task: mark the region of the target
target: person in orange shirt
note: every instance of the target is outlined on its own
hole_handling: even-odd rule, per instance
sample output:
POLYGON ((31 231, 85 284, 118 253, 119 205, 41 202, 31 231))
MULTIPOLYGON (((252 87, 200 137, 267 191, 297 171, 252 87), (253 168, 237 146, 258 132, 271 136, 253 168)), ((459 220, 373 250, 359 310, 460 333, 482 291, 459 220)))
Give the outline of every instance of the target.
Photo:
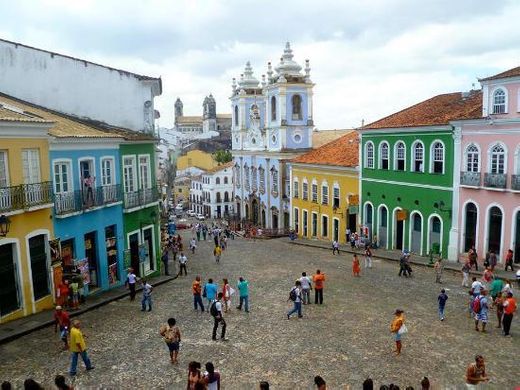
POLYGON ((323 304, 323 288, 325 279, 325 275, 321 273, 322 272, 318 269, 313 277, 314 286, 315 292, 315 304, 323 304))
POLYGON ((64 307, 68 307, 69 288, 68 281, 69 280, 62 280, 62 281, 58 286, 57 290, 58 296, 57 302, 60 306, 64 307))
POLYGON ((201 281, 200 276, 196 276, 196 277, 192 284, 192 291, 193 295, 194 309, 197 310, 199 305, 200 307, 202 312, 204 312, 204 306, 202 300, 202 292, 201 281))
POLYGON ((406 332, 405 327, 402 329, 404 325, 404 310, 397 309, 394 314, 395 316, 391 324, 391 333, 394 333, 394 338, 396 345, 396 350, 393 351, 398 356, 401 352, 402 345, 401 338, 402 334, 406 332))
POLYGON ((507 297, 503 303, 504 313, 502 321, 504 336, 511 337, 510 333, 510 329, 514 313, 517 309, 517 304, 515 298, 513 298, 513 294, 510 290, 507 294, 507 297))
POLYGON ((360 265, 359 260, 356 254, 354 254, 353 257, 352 267, 353 271, 353 275, 359 277, 360 275, 360 265))

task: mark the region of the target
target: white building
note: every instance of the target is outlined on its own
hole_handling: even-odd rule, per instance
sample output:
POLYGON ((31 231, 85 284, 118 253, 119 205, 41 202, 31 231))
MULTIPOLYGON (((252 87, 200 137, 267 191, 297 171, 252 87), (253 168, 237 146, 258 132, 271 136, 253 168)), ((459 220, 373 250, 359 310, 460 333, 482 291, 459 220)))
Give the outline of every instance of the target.
POLYGON ((97 64, 84 60, 0 39, 0 84, 1 92, 29 102, 70 115, 136 131, 154 132, 154 120, 160 115, 154 108, 154 98, 162 93, 162 79, 137 74, 97 64))
POLYGON ((229 214, 233 214, 233 163, 230 162, 219 166, 209 171, 204 172, 200 179, 192 180, 190 196, 193 211, 201 213, 211 218, 222 218, 229 214))
POLYGON ((192 178, 190 190, 190 209, 195 212, 201 214, 204 212, 203 207, 203 189, 202 191, 203 184, 202 179, 202 175, 192 178))

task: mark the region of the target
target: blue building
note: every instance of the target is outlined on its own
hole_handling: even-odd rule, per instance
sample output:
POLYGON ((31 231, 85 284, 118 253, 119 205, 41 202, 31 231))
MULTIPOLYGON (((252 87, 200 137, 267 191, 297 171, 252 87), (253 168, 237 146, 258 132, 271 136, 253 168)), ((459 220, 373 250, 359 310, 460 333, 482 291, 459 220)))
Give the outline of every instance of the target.
POLYGON ((304 74, 301 66, 293 60, 293 54, 288 42, 279 63, 274 69, 269 61, 268 65, 267 76, 263 75, 261 84, 253 75, 253 71, 248 61, 238 83, 233 79, 231 102, 232 106, 232 150, 234 165, 234 177, 236 210, 239 217, 260 226, 271 229, 290 228, 290 174, 287 161, 307 151, 312 148, 313 113, 312 92, 314 85, 310 78, 309 60, 306 60, 304 74))

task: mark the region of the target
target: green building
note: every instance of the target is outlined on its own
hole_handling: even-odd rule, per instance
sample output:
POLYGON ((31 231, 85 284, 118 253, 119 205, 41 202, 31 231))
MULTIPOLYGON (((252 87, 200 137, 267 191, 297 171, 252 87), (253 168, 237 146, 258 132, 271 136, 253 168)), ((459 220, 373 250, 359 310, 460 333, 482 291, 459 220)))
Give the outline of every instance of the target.
POLYGON ((452 232, 451 214, 453 199, 453 171, 455 142, 460 142, 460 137, 449 122, 458 119, 467 119, 474 115, 473 104, 466 99, 465 94, 452 93, 439 95, 370 124, 361 129, 360 161, 362 165, 360 181, 361 185, 361 224, 371 238, 375 235, 379 247, 396 250, 407 249, 413 253, 421 255, 432 253, 441 253, 444 258, 448 258, 451 234, 452 243, 456 244, 457 232, 452 232))

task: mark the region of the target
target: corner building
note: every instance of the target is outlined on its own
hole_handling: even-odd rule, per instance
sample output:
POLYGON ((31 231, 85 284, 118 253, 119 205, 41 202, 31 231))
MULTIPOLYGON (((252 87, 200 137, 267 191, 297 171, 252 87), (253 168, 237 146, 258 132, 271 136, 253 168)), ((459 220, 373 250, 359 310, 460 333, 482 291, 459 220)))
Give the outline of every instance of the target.
POLYGON ((313 84, 310 78, 310 69, 308 59, 303 73, 300 65, 294 61, 290 44, 287 43, 279 64, 274 68, 268 63, 267 77, 263 76, 261 84, 253 75, 253 71, 248 61, 238 83, 233 79, 231 102, 232 108, 232 149, 234 168, 235 213, 240 219, 268 229, 290 228, 290 176, 287 161, 298 156, 312 148, 313 108, 312 102, 313 84))

